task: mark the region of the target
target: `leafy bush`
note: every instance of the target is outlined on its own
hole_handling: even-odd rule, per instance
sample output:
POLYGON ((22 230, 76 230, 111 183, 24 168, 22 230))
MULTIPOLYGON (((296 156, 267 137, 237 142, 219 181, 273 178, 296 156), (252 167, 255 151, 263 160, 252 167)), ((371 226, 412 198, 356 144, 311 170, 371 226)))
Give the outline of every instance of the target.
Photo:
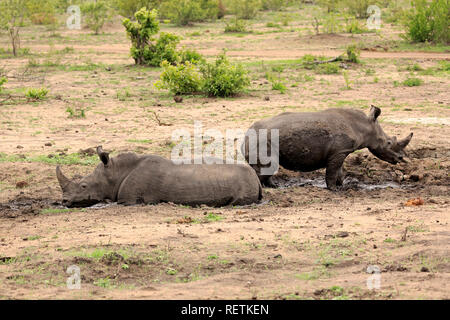
POLYGON ((231 8, 232 13, 241 19, 251 19, 255 18, 258 12, 258 11, 261 7, 261 1, 259 0, 228 0, 228 7, 231 8))
POLYGON ((168 18, 177 25, 181 25, 182 26, 191 24, 194 22, 198 22, 217 18, 219 10, 218 4, 216 1, 208 0, 170 0, 163 2, 160 9, 163 16, 168 18))
POLYGON ((227 21, 225 22, 226 24, 224 32, 227 33, 231 33, 235 32, 238 33, 243 32, 247 32, 247 26, 245 22, 246 21, 240 20, 236 17, 235 18, 230 21, 232 22, 227 21))
POLYGON ((355 63, 359 63, 360 62, 359 58, 360 54, 360 49, 355 45, 350 45, 348 46, 347 46, 346 50, 348 61, 355 63))
POLYGON ((27 0, 27 7, 30 17, 31 23, 38 25, 51 25, 57 23, 56 13, 56 9, 53 1, 49 0, 27 0))
POLYGON ((345 30, 348 33, 356 34, 360 34, 368 31, 365 27, 365 26, 360 23, 356 18, 352 17, 346 17, 345 20, 346 23, 345 30))
POLYGON ((202 56, 194 50, 177 51, 177 46, 180 41, 180 37, 171 33, 161 32, 159 38, 152 37, 159 32, 159 23, 156 10, 148 11, 145 7, 135 13, 136 21, 132 21, 127 18, 122 21, 132 42, 131 55, 134 59, 136 64, 155 66, 160 66, 164 60, 171 64, 188 61, 192 63, 197 63, 202 60, 202 56))
POLYGON ((2 92, 3 88, 3 83, 4 85, 7 81, 7 78, 3 77, 0 77, 0 93, 2 92))
POLYGON ((188 49, 183 49, 183 50, 179 52, 180 61, 181 63, 188 62, 192 63, 193 64, 198 64, 204 62, 204 58, 201 54, 194 50, 188 49))
POLYGON ((205 63, 200 66, 200 70, 203 75, 204 81, 203 91, 210 96, 217 96, 224 97, 231 96, 243 91, 247 87, 251 84, 246 69, 240 64, 234 64, 230 62, 224 53, 223 53, 217 57, 215 62, 211 63, 205 63))
POLYGON ((157 11, 155 10, 149 11, 145 8, 143 8, 138 11, 135 14, 136 21, 132 21, 126 17, 123 21, 123 24, 126 29, 126 31, 131 40, 132 44, 131 50, 131 55, 134 59, 136 64, 146 64, 145 54, 148 49, 150 40, 152 36, 159 32, 159 23, 157 19, 157 11))
POLYGON ((424 82, 421 79, 417 78, 407 78, 404 82, 403 80, 403 85, 411 87, 415 86, 419 86, 424 82))
POLYGON ((449 22, 450 10, 450 2, 446 0, 432 0, 430 3, 425 0, 413 0, 412 3, 413 7, 407 16, 406 25, 407 33, 407 37, 414 42, 425 42, 448 43, 450 42, 449 22))
POLYGON ((283 82, 282 83, 281 79, 275 78, 271 78, 272 90, 276 90, 281 91, 279 92, 283 94, 285 93, 287 89, 283 82))
POLYGON ((344 6, 349 9, 348 10, 349 12, 358 18, 368 18, 368 16, 367 9, 369 5, 374 4, 374 0, 346 0, 344 6))
POLYGON ((267 10, 279 11, 280 10, 287 4, 287 1, 285 0, 262 0, 262 9, 267 10))
POLYGON ((135 12, 144 7, 148 8, 149 9, 154 9, 158 8, 158 7, 161 2, 161 0, 114 0, 113 2, 113 6, 121 16, 128 18, 133 18, 135 12))
POLYGON ((27 97, 34 100, 40 100, 44 99, 47 95, 48 93, 48 89, 44 88, 38 88, 40 89, 34 88, 29 88, 25 93, 26 97, 27 97))
POLYGON ((195 65, 187 61, 185 63, 179 64, 176 66, 171 65, 166 61, 162 62, 163 71, 160 77, 160 81, 156 82, 155 86, 160 89, 168 89, 171 93, 176 94, 186 94, 191 93, 200 92, 202 87, 202 79, 201 75, 197 69, 195 65))
POLYGON ((161 31, 160 35, 155 44, 146 47, 144 51, 144 58, 147 65, 154 66, 160 66, 163 61, 167 61, 172 64, 176 62, 178 58, 178 53, 176 47, 180 40, 178 36, 170 33, 162 32, 161 31))
POLYGON ((83 3, 81 7, 81 11, 83 15, 84 20, 89 29, 91 29, 97 35, 103 26, 106 21, 108 17, 108 8, 105 2, 101 1, 96 2, 89 2, 83 3))
POLYGON ((333 62, 334 63, 325 63, 321 64, 316 67, 316 72, 322 74, 335 74, 339 73, 340 69, 338 64, 333 62))

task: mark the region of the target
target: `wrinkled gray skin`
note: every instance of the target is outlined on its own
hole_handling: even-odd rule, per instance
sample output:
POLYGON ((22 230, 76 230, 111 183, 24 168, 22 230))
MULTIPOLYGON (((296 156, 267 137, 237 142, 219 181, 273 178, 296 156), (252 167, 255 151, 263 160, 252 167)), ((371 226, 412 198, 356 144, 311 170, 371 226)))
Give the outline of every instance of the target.
POLYGON ((80 180, 70 180, 63 175, 59 167, 56 168, 57 177, 63 192, 63 205, 70 207, 83 207, 107 200, 116 201, 121 204, 131 205, 140 203, 153 204, 161 202, 170 202, 194 206, 204 204, 210 206, 243 205, 254 203, 262 198, 262 191, 260 181, 252 168, 245 164, 184 164, 176 165, 170 160, 154 155, 147 155, 139 156, 133 153, 125 153, 111 159, 108 154, 98 147, 97 152, 102 162, 97 167, 94 172, 80 180))
MULTIPOLYGON (((377 120, 381 112, 378 107, 372 106, 368 116, 359 110, 345 109, 330 109, 319 112, 295 113, 287 112, 274 117, 256 122, 250 128, 257 130, 262 129, 279 129, 279 164, 286 169, 305 172, 326 168, 326 184, 329 189, 335 190, 337 186, 342 185, 345 175, 342 168, 345 159, 348 155, 356 150, 367 148, 378 158, 393 164, 400 162, 406 162, 404 149, 412 139, 412 132, 404 139, 397 141, 396 137, 390 137, 385 134, 377 120)), ((270 175, 261 175, 259 170, 263 167, 258 161, 258 164, 251 164, 264 185, 273 186, 270 175)), ((249 156, 248 137, 242 147, 243 154, 248 162, 249 156)), ((270 150, 270 136, 268 142, 268 150, 270 150)))

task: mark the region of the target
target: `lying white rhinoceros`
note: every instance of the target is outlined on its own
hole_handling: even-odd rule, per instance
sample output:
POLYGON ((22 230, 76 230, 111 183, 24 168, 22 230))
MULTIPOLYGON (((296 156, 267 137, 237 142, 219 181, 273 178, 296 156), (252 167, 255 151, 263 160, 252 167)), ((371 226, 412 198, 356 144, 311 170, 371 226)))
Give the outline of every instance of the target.
POLYGON ((133 153, 124 153, 112 158, 98 146, 97 151, 101 162, 93 172, 79 180, 71 180, 65 177, 58 165, 56 172, 58 180, 63 192, 63 205, 71 207, 78 207, 89 206, 108 199, 123 204, 129 205, 141 203, 151 204, 166 202, 196 206, 203 204, 210 206, 245 205, 257 202, 262 199, 262 190, 260 182, 254 170, 246 164, 176 164, 170 160, 154 155, 144 155, 140 156, 133 153))

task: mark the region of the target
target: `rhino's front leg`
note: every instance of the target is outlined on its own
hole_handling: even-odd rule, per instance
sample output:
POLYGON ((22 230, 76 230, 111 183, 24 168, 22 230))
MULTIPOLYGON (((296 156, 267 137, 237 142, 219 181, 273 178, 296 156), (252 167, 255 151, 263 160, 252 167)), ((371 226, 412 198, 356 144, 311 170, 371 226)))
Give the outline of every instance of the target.
POLYGON ((346 157, 347 157, 347 154, 336 154, 338 155, 334 155, 328 160, 326 170, 326 180, 327 188, 331 190, 336 190, 337 188, 337 184, 342 185, 344 172, 343 174, 343 171, 342 166, 346 157))
POLYGON ((342 165, 338 171, 336 183, 337 186, 342 186, 345 178, 345 170, 344 172, 343 167, 342 165))

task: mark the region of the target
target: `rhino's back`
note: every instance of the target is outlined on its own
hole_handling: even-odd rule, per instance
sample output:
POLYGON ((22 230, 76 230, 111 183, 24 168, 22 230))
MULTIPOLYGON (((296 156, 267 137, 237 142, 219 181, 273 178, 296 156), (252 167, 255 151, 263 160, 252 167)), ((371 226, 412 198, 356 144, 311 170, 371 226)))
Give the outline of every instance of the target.
POLYGON ((306 171, 310 171, 322 168, 326 165, 329 156, 340 148, 351 148, 355 139, 353 130, 350 123, 355 116, 359 117, 358 110, 355 115, 354 110, 342 109, 330 109, 320 112, 311 112, 297 113, 291 112, 283 113, 272 118, 262 120, 255 123, 252 127, 254 130, 265 129, 269 130, 274 129, 279 129, 279 157, 280 165, 288 169, 306 171))
POLYGON ((257 202, 261 197, 261 186, 255 172, 246 164, 176 164, 169 160, 155 156, 145 157, 130 175, 126 178, 119 191, 118 201, 125 203, 132 203, 141 202, 148 203, 169 202, 194 206, 203 204, 211 206, 222 206, 231 204, 240 205, 257 202))
POLYGON ((165 176, 162 185, 163 194, 161 196, 163 201, 188 204, 193 206, 203 204, 214 206, 222 206, 231 204, 238 205, 248 204, 256 202, 260 200, 261 194, 259 179, 255 173, 248 165, 238 164, 182 164, 180 165, 174 165, 170 173, 165 176))

